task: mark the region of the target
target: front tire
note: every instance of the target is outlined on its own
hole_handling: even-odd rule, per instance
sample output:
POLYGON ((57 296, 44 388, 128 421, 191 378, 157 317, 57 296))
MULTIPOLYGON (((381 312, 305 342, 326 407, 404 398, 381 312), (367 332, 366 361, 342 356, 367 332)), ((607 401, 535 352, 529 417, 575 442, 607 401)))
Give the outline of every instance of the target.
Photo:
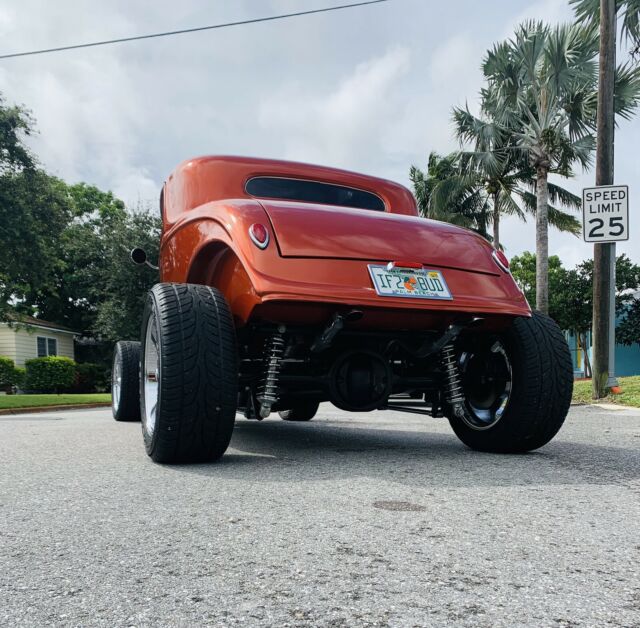
POLYGON ((139 375, 140 369, 140 342, 130 341, 118 341, 115 346, 113 355, 111 389, 112 397, 112 413, 115 420, 119 422, 133 422, 140 421, 139 375))
POLYGON ((214 461, 222 456, 229 444, 234 426, 237 403, 237 382, 238 368, 234 325, 228 305, 219 291, 208 286, 185 284, 157 284, 149 292, 144 310, 142 330, 142 364, 140 381, 141 403, 144 442, 147 453, 156 463, 189 463, 214 461))
MULTIPOLYGON (((502 347, 500 355, 504 354, 505 366, 501 366, 499 355, 492 371, 497 374, 506 373, 504 391, 496 387, 497 377, 480 385, 463 379, 463 389, 466 397, 464 416, 458 418, 449 410, 448 415, 453 430, 463 443, 475 450, 499 453, 522 453, 536 449, 548 443, 559 431, 567 415, 571 400, 573 387, 573 368, 569 349, 561 330, 551 318, 539 312, 533 312, 532 318, 516 318, 507 332, 497 341, 502 347), (487 387, 493 387, 487 396, 487 387)), ((483 367, 477 371, 487 372, 487 368, 483 367)), ((495 343, 489 349, 495 351, 495 343)))

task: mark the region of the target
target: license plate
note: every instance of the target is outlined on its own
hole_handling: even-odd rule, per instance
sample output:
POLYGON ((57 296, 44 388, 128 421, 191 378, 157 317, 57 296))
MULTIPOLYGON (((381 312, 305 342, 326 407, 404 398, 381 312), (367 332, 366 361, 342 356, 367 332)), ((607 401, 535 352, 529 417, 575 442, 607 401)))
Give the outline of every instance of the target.
POLYGON ((386 266, 369 264, 368 268, 377 294, 381 296, 432 299, 453 299, 441 271, 425 269, 412 269, 397 267, 388 270, 386 266))

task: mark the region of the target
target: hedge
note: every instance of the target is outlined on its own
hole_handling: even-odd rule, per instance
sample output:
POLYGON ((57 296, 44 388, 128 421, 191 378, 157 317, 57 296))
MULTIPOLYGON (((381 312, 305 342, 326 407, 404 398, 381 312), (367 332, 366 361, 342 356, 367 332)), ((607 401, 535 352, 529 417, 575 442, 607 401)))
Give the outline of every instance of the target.
POLYGON ((79 393, 85 393, 104 392, 108 390, 110 379, 110 372, 105 366, 94 363, 77 363, 74 383, 70 392, 79 393))
POLYGON ((13 387, 20 387, 24 382, 25 370, 15 366, 14 362, 11 358, 4 356, 0 356, 0 389, 4 390, 12 393, 13 387))
POLYGON ((60 356, 50 356, 27 360, 25 363, 26 369, 26 375, 25 388, 30 391, 53 392, 57 393, 70 388, 74 384, 76 376, 76 365, 75 361, 69 358, 60 356))

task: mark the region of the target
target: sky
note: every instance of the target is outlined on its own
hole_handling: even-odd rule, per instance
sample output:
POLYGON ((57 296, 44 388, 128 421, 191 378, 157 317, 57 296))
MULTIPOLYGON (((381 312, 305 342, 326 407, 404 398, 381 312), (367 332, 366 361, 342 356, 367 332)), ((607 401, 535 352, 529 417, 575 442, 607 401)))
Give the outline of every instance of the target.
MULTIPOLYGON (((339 167, 392 179, 409 186, 408 171, 412 163, 425 169, 429 151, 444 153, 457 149, 450 108, 467 104, 475 110, 482 81, 480 66, 483 55, 493 43, 509 37, 518 23, 530 18, 556 23, 573 19, 567 0, 459 0, 443 3, 432 0, 392 0, 387 3, 279 21, 33 57, 0 60, 0 90, 8 102, 25 105, 37 121, 38 133, 30 143, 46 169, 70 182, 84 181, 112 191, 130 206, 156 205, 161 185, 173 168, 184 159, 205 154, 232 154, 289 159, 339 167)), ((339 0, 136 0, 83 0, 1 0, 0 5, 0 54, 212 24, 342 4, 339 0)), ((636 151, 640 136, 640 116, 631 122, 621 121, 616 137, 616 182, 630 185, 630 240, 616 246, 640 264, 640 220, 635 220, 640 166, 636 151)), ((509 257, 535 248, 534 220, 504 219, 501 237, 509 257)), ((592 245, 550 229, 550 254, 557 254, 569 267, 592 255, 592 245)), ((564 183, 575 193, 594 183, 593 170, 564 183)))

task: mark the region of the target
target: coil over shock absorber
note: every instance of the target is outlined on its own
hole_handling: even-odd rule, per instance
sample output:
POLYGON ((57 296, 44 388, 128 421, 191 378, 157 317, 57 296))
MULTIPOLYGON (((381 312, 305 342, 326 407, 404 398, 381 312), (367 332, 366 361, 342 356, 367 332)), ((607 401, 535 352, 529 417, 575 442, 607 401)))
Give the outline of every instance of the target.
POLYGON ((454 345, 449 342, 441 351, 441 362, 445 375, 445 388, 444 393, 445 399, 451 406, 455 417, 462 418, 465 412, 464 407, 464 397, 461 378, 456 361, 454 345))
POLYGON ((258 390, 257 398, 260 403, 259 413, 261 419, 269 416, 272 406, 278 401, 278 381, 281 368, 281 362, 284 352, 284 347, 285 343, 283 335, 286 327, 280 326, 277 331, 271 337, 267 343, 265 354, 266 354, 265 373, 258 390))

